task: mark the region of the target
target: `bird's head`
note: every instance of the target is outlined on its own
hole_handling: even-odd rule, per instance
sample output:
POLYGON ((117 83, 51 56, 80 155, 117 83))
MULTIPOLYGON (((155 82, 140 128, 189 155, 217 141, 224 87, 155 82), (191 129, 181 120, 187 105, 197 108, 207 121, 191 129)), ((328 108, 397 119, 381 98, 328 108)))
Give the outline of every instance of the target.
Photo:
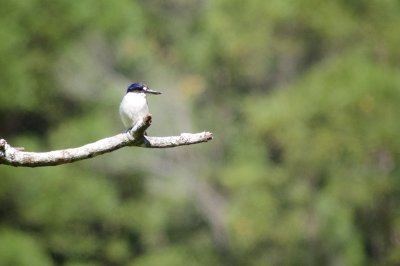
POLYGON ((144 93, 157 94, 155 95, 161 94, 161 92, 149 89, 146 84, 134 83, 130 85, 129 85, 127 89, 127 93, 144 93))

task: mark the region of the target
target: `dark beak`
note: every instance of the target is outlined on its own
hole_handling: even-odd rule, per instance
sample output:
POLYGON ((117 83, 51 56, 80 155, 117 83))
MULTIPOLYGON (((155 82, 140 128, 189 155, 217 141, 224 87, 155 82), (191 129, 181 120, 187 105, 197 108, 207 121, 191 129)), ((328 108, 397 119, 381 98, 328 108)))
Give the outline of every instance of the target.
POLYGON ((162 93, 161 92, 149 89, 150 88, 147 88, 143 91, 146 93, 154 94, 158 95, 162 93))

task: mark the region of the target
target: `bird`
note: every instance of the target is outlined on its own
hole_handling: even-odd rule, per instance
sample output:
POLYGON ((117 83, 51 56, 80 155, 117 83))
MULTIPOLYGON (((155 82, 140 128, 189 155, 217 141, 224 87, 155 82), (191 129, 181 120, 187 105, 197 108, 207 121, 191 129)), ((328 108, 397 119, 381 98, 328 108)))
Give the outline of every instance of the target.
POLYGON ((137 83, 133 83, 128 86, 126 93, 121 102, 119 109, 120 116, 125 128, 129 131, 138 121, 149 113, 148 102, 147 104, 146 94, 152 94, 157 95, 161 94, 161 92, 149 89, 146 84, 137 83))

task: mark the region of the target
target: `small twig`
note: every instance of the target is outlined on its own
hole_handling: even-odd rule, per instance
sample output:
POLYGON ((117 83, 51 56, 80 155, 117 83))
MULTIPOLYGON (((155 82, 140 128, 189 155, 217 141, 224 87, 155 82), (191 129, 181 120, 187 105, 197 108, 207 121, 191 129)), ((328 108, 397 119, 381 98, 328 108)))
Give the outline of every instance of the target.
POLYGON ((149 148, 167 148, 200 143, 209 141, 213 138, 212 133, 208 132, 196 133, 197 134, 183 133, 179 136, 159 137, 152 137, 144 136, 144 133, 151 124, 151 115, 149 114, 142 119, 130 130, 126 133, 122 133, 111 137, 105 138, 89 144, 80 147, 61 150, 57 150, 48 152, 28 152, 22 151, 9 145, 4 139, 0 139, 0 164, 15 166, 31 167, 50 166, 60 165, 90 158, 119 149, 126 146, 135 146, 149 148))

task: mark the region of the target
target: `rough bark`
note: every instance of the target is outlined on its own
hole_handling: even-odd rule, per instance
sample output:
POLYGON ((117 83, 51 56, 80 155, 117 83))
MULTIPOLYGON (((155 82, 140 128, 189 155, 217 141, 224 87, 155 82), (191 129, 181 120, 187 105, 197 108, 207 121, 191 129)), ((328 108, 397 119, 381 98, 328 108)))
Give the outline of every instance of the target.
POLYGON ((167 148, 185 145, 190 145, 209 141, 213 138, 212 133, 208 132, 194 133, 196 134, 187 133, 183 133, 179 136, 155 137, 145 136, 144 132, 151 124, 151 115, 149 114, 141 120, 131 129, 127 132, 93 142, 80 147, 46 152, 32 152, 24 151, 19 148, 12 147, 4 139, 0 139, 0 164, 15 166, 28 167, 53 166, 73 162, 90 158, 128 146, 134 146, 148 148, 167 148))

